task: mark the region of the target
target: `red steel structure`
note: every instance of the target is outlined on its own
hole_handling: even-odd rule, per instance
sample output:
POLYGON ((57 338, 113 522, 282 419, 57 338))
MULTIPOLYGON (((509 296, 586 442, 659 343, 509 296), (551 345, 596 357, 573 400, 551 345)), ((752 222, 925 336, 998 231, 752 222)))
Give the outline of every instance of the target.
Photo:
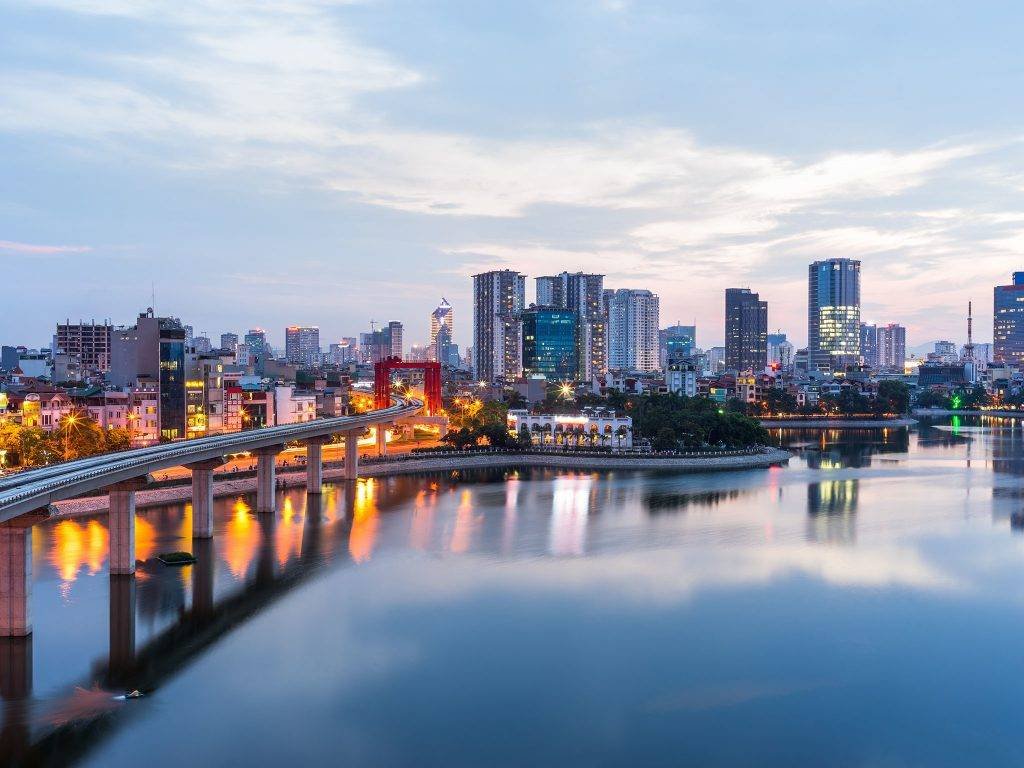
POLYGON ((406 362, 393 356, 375 363, 375 408, 382 408, 390 406, 391 386, 391 371, 398 369, 423 369, 424 375, 425 415, 432 416, 442 415, 442 395, 441 364, 437 362, 406 362))

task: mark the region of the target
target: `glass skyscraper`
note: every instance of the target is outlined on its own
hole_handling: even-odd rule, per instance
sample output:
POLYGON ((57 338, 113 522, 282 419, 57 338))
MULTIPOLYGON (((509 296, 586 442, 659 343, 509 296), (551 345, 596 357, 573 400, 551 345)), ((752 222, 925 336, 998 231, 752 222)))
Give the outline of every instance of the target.
POLYGON ((564 309, 548 307, 532 307, 522 312, 522 367, 524 376, 542 374, 549 379, 560 380, 576 379, 580 376, 578 332, 578 314, 564 309))
POLYGON ((1024 272, 1013 272, 1013 284, 994 287, 993 326, 994 343, 993 348, 993 357, 995 361, 1013 364, 1024 362, 1024 272))
POLYGON ((763 371, 767 364, 767 302, 759 300, 759 295, 746 288, 730 288, 725 291, 725 363, 727 368, 739 371, 763 371))
POLYGON ((809 363, 812 368, 827 370, 842 370, 851 365, 858 365, 860 358, 860 261, 842 258, 813 262, 809 267, 808 324, 808 347, 809 363))

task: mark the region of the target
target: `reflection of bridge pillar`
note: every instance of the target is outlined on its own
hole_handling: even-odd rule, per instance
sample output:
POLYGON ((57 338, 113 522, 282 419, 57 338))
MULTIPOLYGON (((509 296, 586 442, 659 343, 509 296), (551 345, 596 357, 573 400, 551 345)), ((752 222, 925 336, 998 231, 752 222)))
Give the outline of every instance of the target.
POLYGON ((319 553, 322 511, 322 494, 309 495, 306 500, 304 526, 300 556, 300 560, 308 563, 315 561, 319 553))
POLYGON ((114 574, 109 578, 109 641, 108 674, 111 684, 124 684, 129 678, 133 670, 135 661, 135 630, 136 580, 134 575, 114 574))
POLYGON ((146 486, 146 481, 143 477, 118 483, 109 488, 109 510, 108 517, 110 574, 134 574, 135 568, 135 491, 146 486))
POLYGON ((32 633, 31 613, 32 553, 31 544, 32 538, 31 527, 18 525, 16 520, 0 526, 0 637, 24 637, 32 633))
POLYGON ((2 730, 0 730, 0 765, 17 765, 29 747, 28 700, 31 694, 33 674, 32 663, 32 636, 8 637, 0 639, 0 696, 4 701, 2 730))
POLYGON ((264 585, 273 582, 275 566, 275 540, 276 518, 272 516, 265 516, 259 519, 260 537, 260 546, 257 561, 255 579, 255 584, 264 585))
POLYGON ((254 451, 258 458, 257 471, 257 500, 256 509, 257 513, 272 513, 276 511, 276 477, 275 473, 276 469, 275 463, 277 454, 282 450, 282 446, 270 446, 254 451))
POLYGON ((219 458, 201 462, 185 465, 192 473, 192 535, 194 539, 209 538, 213 536, 213 515, 214 485, 213 470, 224 464, 224 460, 219 458))
POLYGON ((347 480, 355 480, 358 476, 358 439, 360 435, 359 431, 354 430, 345 433, 345 445, 344 478, 347 480))
POLYGON ((306 486, 307 494, 320 494, 322 490, 323 473, 322 446, 329 441, 329 437, 315 437, 306 441, 307 454, 306 459, 306 486))
POLYGON ((387 428, 389 425, 384 423, 376 424, 376 439, 377 455, 383 457, 387 455, 387 428))
POLYGON ((193 541, 193 554, 196 559, 196 563, 192 565, 192 615, 198 618, 208 618, 213 614, 214 598, 214 573, 215 555, 214 542, 212 538, 208 538, 193 541))

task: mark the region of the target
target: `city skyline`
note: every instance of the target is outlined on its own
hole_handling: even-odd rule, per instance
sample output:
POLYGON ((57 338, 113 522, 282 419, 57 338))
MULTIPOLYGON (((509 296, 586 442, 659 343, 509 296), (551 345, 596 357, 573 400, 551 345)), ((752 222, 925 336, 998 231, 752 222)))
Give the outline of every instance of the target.
MULTIPOLYGON (((214 337, 242 321, 276 330, 292 324, 320 326, 325 340, 358 334, 378 315, 402 319, 415 342, 427 341, 419 323, 441 295, 462 309, 471 306, 471 274, 509 267, 534 278, 558 269, 605 274, 608 287, 657 290, 664 318, 695 320, 705 346, 720 344, 722 290, 747 285, 776 308, 769 326, 783 329, 799 347, 807 343, 798 302, 805 264, 821 258, 856 258, 864 264, 863 320, 905 324, 911 344, 962 335, 962 307, 974 300, 980 341, 990 340, 989 291, 1015 269, 1024 228, 1018 179, 1020 106, 1002 96, 1016 91, 1012 8, 984 8, 953 24, 952 9, 887 9, 881 33, 870 9, 810 8, 792 2, 745 10, 633 2, 525 3, 506 9, 465 7, 459 14, 433 12, 432 4, 283 2, 254 7, 198 1, 184 14, 165 2, 33 0, 1 6, 0 63, 19 76, 0 95, 0 150, 8 183, 0 197, 0 257, 11 283, 30 287, 48 273, 46 297, 14 291, 0 325, 3 343, 43 343, 57 318, 107 317, 127 324, 156 297, 156 312, 177 315, 214 337), (791 62, 810 58, 828 63, 805 72, 791 62), (938 62, 931 52, 945 45, 959 54, 938 62), (471 54, 473 73, 460 65, 471 54)), ((452 341, 468 346, 472 330, 465 322, 452 341)))

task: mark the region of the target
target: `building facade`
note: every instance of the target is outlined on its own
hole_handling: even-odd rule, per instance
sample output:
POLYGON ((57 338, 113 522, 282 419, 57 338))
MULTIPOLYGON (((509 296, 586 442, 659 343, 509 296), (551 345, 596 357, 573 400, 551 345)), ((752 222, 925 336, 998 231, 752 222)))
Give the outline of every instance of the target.
POLYGON ((682 325, 677 323, 659 331, 659 364, 662 369, 666 369, 673 363, 682 359, 691 357, 694 353, 696 348, 696 327, 692 325, 682 325))
POLYGON ((808 354, 810 367, 819 370, 843 370, 848 366, 860 364, 860 279, 861 261, 844 258, 837 258, 814 262, 809 266, 808 281, 808 354))
POLYGON ((54 354, 63 353, 76 358, 82 372, 107 373, 110 368, 113 326, 109 323, 97 324, 96 322, 72 324, 68 321, 56 326, 54 354))
POLYGON ((474 305, 473 341, 472 354, 474 375, 479 381, 492 382, 501 379, 511 381, 520 376, 522 365, 522 339, 520 314, 524 308, 525 298, 525 276, 512 270, 499 270, 473 275, 474 305))
POLYGON ((554 307, 532 307, 521 312, 522 324, 522 376, 542 375, 551 380, 573 380, 580 378, 581 370, 579 360, 580 348, 578 337, 580 328, 578 316, 575 312, 554 307))
POLYGON ((319 364, 320 350, 319 327, 288 326, 285 330, 285 358, 288 363, 301 366, 311 366, 319 364))
POLYGON ((877 346, 877 368, 881 370, 902 373, 905 367, 906 355, 906 330, 903 326, 891 323, 885 326, 878 326, 876 338, 877 346))
POLYGON ((432 361, 448 362, 442 355, 437 343, 438 335, 442 328, 446 329, 446 341, 450 344, 454 334, 454 313, 451 305, 446 298, 442 297, 440 304, 431 312, 429 334, 428 359, 432 361))
POLYGON ((746 288, 731 288, 725 290, 725 363, 727 368, 739 371, 761 371, 767 366, 767 319, 768 311, 767 302, 759 300, 759 295, 746 288))
POLYGON ((577 355, 580 367, 578 377, 586 381, 607 370, 608 340, 607 314, 604 299, 604 275, 579 272, 575 273, 563 272, 557 275, 536 277, 537 305, 566 309, 576 314, 578 326, 576 337, 579 348, 577 355))
POLYGON ((659 297, 648 290, 628 289, 619 289, 605 292, 608 310, 608 368, 619 370, 654 371, 659 368, 658 332, 660 327, 659 297))

